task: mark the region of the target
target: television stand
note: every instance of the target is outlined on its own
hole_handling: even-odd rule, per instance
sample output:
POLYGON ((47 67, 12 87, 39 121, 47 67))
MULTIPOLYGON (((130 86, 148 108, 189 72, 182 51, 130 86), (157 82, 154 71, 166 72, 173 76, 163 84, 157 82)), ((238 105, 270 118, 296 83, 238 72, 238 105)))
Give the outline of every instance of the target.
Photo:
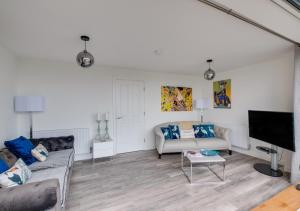
POLYGON ((283 172, 278 168, 277 147, 278 146, 271 145, 271 148, 267 147, 259 146, 256 147, 258 151, 259 150, 265 152, 268 154, 271 154, 271 165, 263 163, 255 163, 254 165, 254 169, 259 172, 266 175, 273 177, 279 177, 283 176, 283 172))

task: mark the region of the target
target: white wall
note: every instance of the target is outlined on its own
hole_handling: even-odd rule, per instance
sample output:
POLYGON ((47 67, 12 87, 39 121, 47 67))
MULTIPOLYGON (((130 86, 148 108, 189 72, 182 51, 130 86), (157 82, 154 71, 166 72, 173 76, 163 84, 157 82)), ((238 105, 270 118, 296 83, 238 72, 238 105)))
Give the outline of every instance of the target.
MULTIPOLYGON (((90 128, 91 139, 96 133, 95 114, 99 112, 113 112, 113 79, 125 79, 144 80, 146 87, 146 140, 145 149, 152 149, 154 145, 154 139, 152 129, 158 123, 176 120, 193 120, 198 118, 196 112, 176 112, 164 113, 160 112, 160 85, 188 86, 193 88, 193 99, 201 96, 212 97, 212 82, 204 81, 202 75, 186 75, 145 72, 115 68, 94 66, 89 69, 82 69, 75 64, 24 59, 18 61, 18 95, 42 95, 46 97, 46 112, 34 114, 34 130, 41 130, 77 128, 90 128)), ((292 111, 293 105, 293 81, 294 71, 293 60, 294 52, 288 52, 280 57, 265 62, 234 70, 217 74, 216 80, 227 79, 232 79, 232 109, 211 109, 206 112, 205 119, 217 123, 244 127, 247 131, 247 109, 283 111, 292 111)), ((249 151, 236 148, 235 150, 265 159, 270 159, 267 155, 254 149, 258 145, 267 145, 260 141, 251 139, 251 147, 249 151)), ((28 135, 28 120, 26 115, 18 114, 19 134, 28 135)), ((285 150, 281 163, 285 164, 286 170, 290 170, 290 153, 285 150)), ((111 122, 111 135, 115 135, 113 129, 114 122, 111 122)), ((247 134, 243 135, 248 139, 247 134)))
POLYGON ((296 151, 297 152, 293 153, 292 159, 291 178, 291 182, 294 183, 299 182, 300 178, 300 128, 299 130, 300 122, 300 47, 295 47, 295 74, 294 95, 294 114, 295 134, 295 145, 296 151))
MULTIPOLYGON (((154 138, 152 128, 159 123, 175 120, 195 120, 197 117, 196 112, 166 112, 162 113, 160 110, 160 89, 161 85, 187 86, 193 88, 193 98, 201 96, 200 87, 202 76, 171 74, 166 74, 129 70, 118 68, 114 68, 93 66, 89 69, 82 69, 74 62, 73 64, 31 60, 20 60, 18 64, 18 94, 23 95, 42 95, 46 97, 46 112, 34 114, 34 130, 43 130, 77 128, 89 128, 91 137, 94 137, 96 130, 95 116, 97 112, 104 112, 108 111, 113 114, 113 79, 123 79, 144 80, 146 88, 145 98, 146 120, 146 140, 145 149, 150 149, 154 148, 154 138)), ((19 134, 28 135, 28 116, 19 113, 19 134)), ((113 131, 110 132, 114 136, 113 131)))
POLYGON ((0 148, 2 145, 3 141, 12 138, 16 135, 17 128, 16 125, 15 116, 13 108, 13 97, 15 94, 16 89, 15 88, 16 84, 15 59, 13 55, 7 50, 0 45, 0 148))
MULTIPOLYGON (((211 121, 226 125, 230 125, 234 128, 242 128, 246 132, 235 138, 248 139, 248 110, 260 110, 283 111, 293 112, 293 100, 294 56, 294 52, 291 51, 276 59, 226 72, 217 74, 216 80, 231 79, 232 87, 232 109, 211 109, 206 112, 206 118, 211 121)), ((256 150, 257 145, 269 146, 258 140, 250 139, 251 147, 249 151, 236 148, 235 150, 257 157, 267 159, 271 158, 264 153, 256 150)), ((212 82, 206 82, 202 84, 202 88, 204 95, 212 98, 212 82)), ((285 151, 281 163, 287 164, 285 165, 286 170, 290 170, 290 152, 285 151)))

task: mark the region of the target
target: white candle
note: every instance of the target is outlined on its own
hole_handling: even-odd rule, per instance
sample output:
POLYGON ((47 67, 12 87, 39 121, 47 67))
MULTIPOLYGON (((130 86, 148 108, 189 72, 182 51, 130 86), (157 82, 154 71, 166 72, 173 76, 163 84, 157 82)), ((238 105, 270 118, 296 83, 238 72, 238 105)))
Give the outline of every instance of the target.
POLYGON ((97 113, 97 121, 100 121, 101 119, 101 114, 99 113, 97 113))
POLYGON ((106 112, 105 115, 105 120, 109 120, 109 112, 106 112))

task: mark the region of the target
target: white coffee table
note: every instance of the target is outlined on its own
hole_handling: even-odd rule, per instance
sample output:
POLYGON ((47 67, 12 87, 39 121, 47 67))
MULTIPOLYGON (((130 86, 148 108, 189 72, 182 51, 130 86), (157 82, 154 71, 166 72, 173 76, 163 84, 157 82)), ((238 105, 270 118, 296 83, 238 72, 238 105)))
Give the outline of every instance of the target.
POLYGON ((205 156, 199 153, 200 150, 184 150, 182 151, 181 166, 182 170, 187 178, 192 185, 193 181, 193 165, 198 164, 202 164, 207 166, 209 170, 217 176, 221 181, 225 181, 225 174, 226 160, 220 156, 219 155, 213 156, 205 156), (223 167, 223 173, 222 177, 218 175, 215 171, 213 171, 210 167, 211 164, 221 164, 223 167), (187 159, 188 160, 190 164, 189 167, 190 173, 188 174, 184 168, 185 167, 184 164, 185 159, 187 159), (189 151, 193 151, 197 153, 194 155, 193 155, 187 152, 189 151))

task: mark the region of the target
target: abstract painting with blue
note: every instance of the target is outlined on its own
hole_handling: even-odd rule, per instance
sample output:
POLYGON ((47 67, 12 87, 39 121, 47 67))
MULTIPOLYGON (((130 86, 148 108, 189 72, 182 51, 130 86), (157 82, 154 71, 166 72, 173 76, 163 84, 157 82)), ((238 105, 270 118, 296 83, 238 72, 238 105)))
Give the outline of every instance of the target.
POLYGON ((230 109, 231 107, 231 81, 232 80, 229 79, 225 80, 217 81, 213 82, 213 86, 214 102, 214 108, 226 108, 230 109))

